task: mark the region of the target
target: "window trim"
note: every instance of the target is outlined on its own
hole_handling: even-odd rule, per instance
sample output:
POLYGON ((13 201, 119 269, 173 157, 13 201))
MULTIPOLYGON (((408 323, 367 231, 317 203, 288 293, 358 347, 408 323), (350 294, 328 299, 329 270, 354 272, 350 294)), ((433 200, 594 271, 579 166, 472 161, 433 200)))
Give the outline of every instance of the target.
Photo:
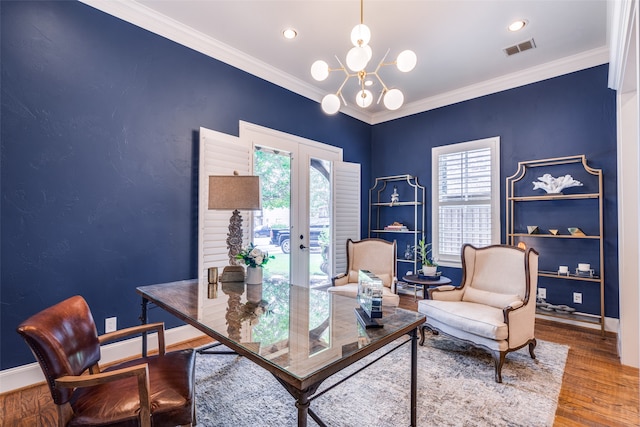
MULTIPOLYGON (((501 234, 500 211, 500 137, 496 136, 488 138, 440 146, 432 148, 432 219, 431 223, 432 227, 432 254, 436 262, 441 266, 462 268, 462 265, 459 253, 456 260, 453 260, 449 257, 442 259, 439 252, 439 211, 440 207, 439 196, 439 156, 459 152, 475 150, 485 148, 490 148, 491 158, 491 198, 490 202, 491 208, 491 244, 500 244, 501 234)), ((477 203, 470 200, 469 205, 477 203)))

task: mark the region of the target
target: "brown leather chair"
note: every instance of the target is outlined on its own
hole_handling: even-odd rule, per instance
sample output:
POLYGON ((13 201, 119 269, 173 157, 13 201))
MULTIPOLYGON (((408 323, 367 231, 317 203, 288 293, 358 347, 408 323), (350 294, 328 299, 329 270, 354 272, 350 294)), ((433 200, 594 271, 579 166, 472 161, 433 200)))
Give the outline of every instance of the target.
POLYGON ((58 411, 58 426, 162 426, 195 425, 195 401, 194 388, 195 354, 193 349, 165 353, 164 328, 163 323, 148 324, 121 330, 99 336, 90 310, 85 300, 80 296, 74 296, 34 315, 20 324, 16 330, 25 340, 40 364, 58 411), (101 344, 133 335, 139 335, 143 332, 157 332, 159 350, 157 355, 139 358, 115 365, 102 370, 99 366, 101 344))

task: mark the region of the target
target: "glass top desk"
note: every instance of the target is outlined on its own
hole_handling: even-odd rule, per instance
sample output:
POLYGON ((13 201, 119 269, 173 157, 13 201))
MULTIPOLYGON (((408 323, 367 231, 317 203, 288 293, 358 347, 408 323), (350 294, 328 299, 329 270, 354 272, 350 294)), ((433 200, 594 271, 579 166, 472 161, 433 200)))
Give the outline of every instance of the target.
MULTIPOLYGON (((325 425, 310 407, 310 403, 324 392, 316 393, 321 383, 330 376, 399 338, 408 335, 407 340, 400 340, 395 347, 378 357, 376 361, 405 344, 411 344, 411 359, 407 364, 411 377, 410 406, 412 427, 416 425, 417 355, 417 327, 425 321, 425 315, 398 308, 384 308, 381 328, 362 328, 355 314, 356 299, 285 283, 265 282, 261 285, 247 285, 241 282, 219 283, 214 292, 199 298, 197 280, 191 280, 138 287, 136 291, 142 298, 142 322, 147 323, 149 302, 162 308, 270 372, 296 400, 298 411, 298 426, 307 426, 307 414, 321 426, 325 425)), ((146 353, 146 340, 142 348, 146 353)))

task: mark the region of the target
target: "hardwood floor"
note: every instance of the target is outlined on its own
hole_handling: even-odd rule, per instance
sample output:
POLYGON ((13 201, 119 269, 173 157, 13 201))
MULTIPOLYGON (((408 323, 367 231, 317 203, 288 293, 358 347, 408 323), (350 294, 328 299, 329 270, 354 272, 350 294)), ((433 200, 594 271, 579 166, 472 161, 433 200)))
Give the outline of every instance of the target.
MULTIPOLYGON (((615 336, 611 333, 602 340, 599 331, 567 325, 539 319, 536 324, 536 335, 538 339, 570 345, 554 426, 640 426, 639 403, 639 374, 638 369, 622 366, 617 358, 615 336)), ((47 387, 43 384, 0 395, 0 426, 13 427, 45 427, 55 426, 56 412, 47 387)), ((416 311, 417 305, 412 296, 402 295, 400 307, 416 311)), ((170 347, 170 349, 200 346, 210 341, 207 337, 170 347)))

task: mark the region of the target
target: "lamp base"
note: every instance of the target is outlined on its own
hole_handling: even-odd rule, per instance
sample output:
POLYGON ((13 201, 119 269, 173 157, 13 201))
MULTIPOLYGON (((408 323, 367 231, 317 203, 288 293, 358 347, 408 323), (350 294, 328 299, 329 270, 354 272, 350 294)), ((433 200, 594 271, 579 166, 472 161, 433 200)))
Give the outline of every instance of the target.
POLYGON ((223 282, 244 282, 245 278, 245 271, 244 267, 235 265, 232 265, 224 267, 220 280, 223 282))

